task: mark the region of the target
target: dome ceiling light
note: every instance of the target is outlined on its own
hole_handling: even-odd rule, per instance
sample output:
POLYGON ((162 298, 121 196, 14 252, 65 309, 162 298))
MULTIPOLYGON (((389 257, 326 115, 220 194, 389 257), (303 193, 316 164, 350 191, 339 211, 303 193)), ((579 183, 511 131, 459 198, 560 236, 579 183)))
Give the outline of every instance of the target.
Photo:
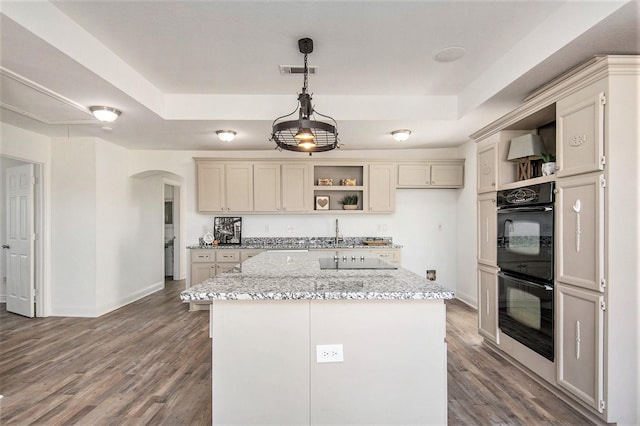
POLYGON ((224 142, 231 142, 235 137, 237 133, 235 131, 231 130, 217 130, 216 133, 219 139, 224 142))
POLYGON ((411 131, 407 129, 401 129, 391 132, 392 137, 397 141, 400 142, 406 141, 409 137, 411 133, 411 131))
POLYGON ((95 117, 99 120, 103 122, 113 122, 121 115, 121 111, 115 108, 106 106, 91 106, 89 109, 95 117))
POLYGON ((307 92, 308 72, 307 55, 313 51, 313 41, 309 37, 298 40, 299 51, 304 54, 304 81, 302 91, 298 96, 299 108, 296 108, 298 112, 298 118, 294 120, 296 110, 287 115, 279 117, 273 121, 270 141, 274 141, 277 145, 276 149, 300 152, 306 152, 310 155, 315 152, 323 152, 339 148, 338 141, 337 123, 333 118, 319 113, 314 110, 311 97, 307 92), (315 114, 327 119, 326 121, 315 121, 315 114))

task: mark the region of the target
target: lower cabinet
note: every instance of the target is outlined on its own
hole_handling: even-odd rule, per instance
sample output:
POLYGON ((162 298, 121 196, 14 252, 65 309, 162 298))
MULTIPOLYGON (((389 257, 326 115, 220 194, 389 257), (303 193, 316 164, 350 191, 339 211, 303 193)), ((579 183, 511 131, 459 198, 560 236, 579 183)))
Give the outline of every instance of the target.
POLYGON ((557 336, 557 384, 591 407, 603 413, 605 406, 603 392, 603 381, 604 377, 603 356, 604 338, 603 334, 604 318, 604 296, 600 293, 558 283, 556 287, 557 303, 557 322, 556 326, 557 336))
POLYGON ((214 262, 200 263, 196 263, 192 261, 191 268, 190 282, 190 286, 195 285, 212 277, 216 275, 216 265, 214 262))
POLYGON ((498 281, 497 277, 498 269, 483 265, 479 265, 478 268, 478 326, 480 334, 494 343, 499 344, 498 323, 498 281))
POLYGON ((241 250, 234 250, 224 249, 220 250, 212 249, 191 249, 191 273, 188 287, 192 286, 231 269, 236 265, 241 262, 241 250))

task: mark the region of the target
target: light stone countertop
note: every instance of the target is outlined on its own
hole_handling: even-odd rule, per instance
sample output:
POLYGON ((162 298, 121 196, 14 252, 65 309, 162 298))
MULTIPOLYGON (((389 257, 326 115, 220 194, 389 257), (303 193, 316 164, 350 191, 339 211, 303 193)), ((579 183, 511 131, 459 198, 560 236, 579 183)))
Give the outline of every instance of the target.
POLYGON ((242 243, 234 245, 191 245, 186 247, 189 249, 254 249, 277 250, 306 249, 351 249, 355 248, 360 249, 379 249, 402 248, 402 245, 393 244, 393 239, 389 237, 344 237, 341 241, 336 244, 333 237, 248 237, 242 239, 242 243), (363 241, 375 239, 386 243, 386 245, 368 245, 363 243, 363 241))
POLYGON ((400 267, 395 269, 357 270, 320 270, 319 258, 328 258, 327 253, 309 252, 289 252, 267 251, 248 260, 232 270, 193 286, 182 292, 180 296, 182 301, 187 302, 222 300, 301 300, 317 299, 338 300, 360 300, 371 299, 386 300, 451 299, 455 297, 454 292, 438 284, 400 267))

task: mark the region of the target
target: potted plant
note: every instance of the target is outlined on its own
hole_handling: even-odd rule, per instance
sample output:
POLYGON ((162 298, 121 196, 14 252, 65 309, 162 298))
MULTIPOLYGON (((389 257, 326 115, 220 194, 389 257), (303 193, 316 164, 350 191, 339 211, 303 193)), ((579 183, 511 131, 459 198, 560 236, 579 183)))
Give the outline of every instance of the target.
POLYGON ((542 168, 542 176, 549 176, 555 173, 556 167, 556 162, 555 164, 556 156, 550 153, 542 153, 541 156, 543 160, 542 168))
POLYGON ((358 202, 359 198, 358 195, 354 194, 348 194, 350 195, 346 195, 338 202, 343 205, 343 209, 348 210, 356 210, 358 206, 358 202))

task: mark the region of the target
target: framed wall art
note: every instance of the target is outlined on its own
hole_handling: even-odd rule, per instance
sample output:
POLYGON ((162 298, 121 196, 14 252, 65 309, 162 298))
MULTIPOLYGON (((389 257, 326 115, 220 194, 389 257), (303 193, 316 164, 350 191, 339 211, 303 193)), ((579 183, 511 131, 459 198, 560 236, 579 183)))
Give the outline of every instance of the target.
POLYGON ((219 245, 241 245, 242 221, 242 217, 214 217, 214 237, 218 242, 219 245))

